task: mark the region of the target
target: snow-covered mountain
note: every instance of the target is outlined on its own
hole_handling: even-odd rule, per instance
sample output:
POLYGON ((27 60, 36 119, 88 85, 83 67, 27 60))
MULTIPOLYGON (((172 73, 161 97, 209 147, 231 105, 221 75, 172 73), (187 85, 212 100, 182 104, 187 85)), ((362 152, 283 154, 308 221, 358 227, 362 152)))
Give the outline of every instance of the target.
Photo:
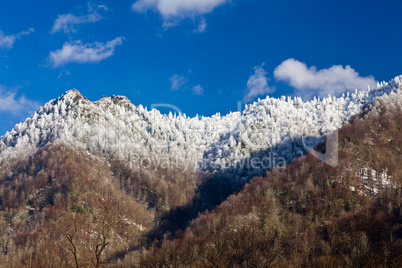
POLYGON ((374 103, 376 98, 391 98, 402 94, 402 76, 398 76, 389 82, 382 82, 376 89, 344 95, 338 98, 330 96, 326 98, 303 102, 301 98, 284 97, 277 99, 268 97, 246 106, 243 112, 234 112, 224 116, 217 114, 211 117, 198 117, 190 118, 185 115, 163 115, 156 109, 149 111, 141 106, 134 106, 126 97, 120 96, 102 97, 99 101, 91 102, 74 89, 67 92, 59 98, 50 101, 24 122, 16 125, 14 129, 3 136, 0 141, 0 165, 7 164, 11 160, 27 157, 40 148, 52 142, 63 142, 92 153, 115 158, 124 161, 130 166, 139 168, 170 167, 175 166, 199 171, 230 170, 236 171, 240 168, 247 171, 248 175, 257 175, 260 171, 292 159, 304 153, 302 140, 311 147, 322 141, 325 136, 346 123, 351 117, 374 103), (255 159, 263 160, 260 164, 255 159))

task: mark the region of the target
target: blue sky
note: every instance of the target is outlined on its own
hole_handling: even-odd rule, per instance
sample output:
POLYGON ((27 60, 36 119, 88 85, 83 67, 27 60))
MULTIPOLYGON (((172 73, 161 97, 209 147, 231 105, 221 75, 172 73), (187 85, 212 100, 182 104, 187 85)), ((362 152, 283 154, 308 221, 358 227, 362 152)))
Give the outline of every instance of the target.
POLYGON ((196 114, 209 116, 218 112, 222 114, 237 110, 238 100, 247 103, 266 96, 296 95, 308 99, 315 95, 338 95, 346 90, 363 89, 375 86, 377 81, 388 80, 401 74, 402 17, 400 13, 402 2, 397 0, 373 1, 353 1, 223 0, 151 0, 55 1, 53 0, 0 1, 0 135, 13 128, 16 123, 22 121, 41 105, 74 87, 92 101, 111 94, 125 95, 136 105, 141 104, 148 107, 157 103, 167 103, 177 106, 186 114, 192 116, 196 114))

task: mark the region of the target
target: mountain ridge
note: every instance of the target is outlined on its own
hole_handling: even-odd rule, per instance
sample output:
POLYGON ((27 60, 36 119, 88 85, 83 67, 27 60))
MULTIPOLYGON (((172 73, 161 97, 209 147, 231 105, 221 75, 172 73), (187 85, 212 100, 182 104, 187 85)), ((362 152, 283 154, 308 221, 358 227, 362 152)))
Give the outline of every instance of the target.
MULTIPOLYGON (((251 157, 263 159, 270 153, 279 162, 286 163, 305 152, 305 145, 311 148, 324 139, 326 135, 344 125, 353 116, 357 114, 363 109, 372 105, 377 97, 381 98, 394 94, 401 95, 402 76, 398 76, 388 82, 380 83, 377 89, 362 91, 335 97, 320 98, 305 102, 300 98, 282 97, 278 99, 268 97, 248 105, 242 112, 232 112, 224 116, 217 114, 210 117, 192 118, 179 114, 162 115, 156 108, 149 111, 141 105, 135 106, 127 97, 114 95, 91 102, 76 89, 69 90, 59 98, 48 102, 24 122, 16 125, 14 129, 0 138, 0 163, 10 160, 28 156, 45 145, 60 139, 77 147, 86 149, 90 153, 105 155, 125 161, 130 166, 141 164, 143 158, 151 159, 156 156, 168 164, 206 172, 227 169, 237 173, 239 165, 251 157)), ((248 176, 259 175, 266 167, 246 169, 248 176)))
MULTIPOLYGON (((259 263, 268 266, 307 266, 308 262, 324 267, 344 267, 352 261, 375 264, 384 263, 399 265, 401 248, 401 141, 402 96, 401 83, 394 82, 374 91, 341 98, 327 98, 306 103, 297 99, 265 99, 248 106, 244 114, 234 113, 228 117, 188 118, 184 116, 165 115, 129 104, 127 98, 112 95, 92 103, 77 91, 69 91, 59 98, 48 103, 29 120, 17 126, 9 136, 1 139, 4 145, 0 151, 0 157, 4 157, 0 165, 0 259, 10 267, 57 267, 86 266, 95 263, 113 267, 155 267, 164 262, 167 267, 254 266, 259 263), (335 167, 322 162, 310 154, 294 159, 307 137, 297 136, 304 126, 311 127, 311 144, 315 144, 339 124, 339 165, 335 167), (235 165, 203 172, 201 164, 194 169, 179 168, 172 165, 182 157, 190 156, 197 150, 204 154, 202 161, 224 162, 238 152, 235 165), (268 170, 248 168, 244 162, 266 158, 271 153, 284 154, 289 162, 285 167, 268 170)), ((321 152, 325 145, 321 142, 316 149, 321 152)))

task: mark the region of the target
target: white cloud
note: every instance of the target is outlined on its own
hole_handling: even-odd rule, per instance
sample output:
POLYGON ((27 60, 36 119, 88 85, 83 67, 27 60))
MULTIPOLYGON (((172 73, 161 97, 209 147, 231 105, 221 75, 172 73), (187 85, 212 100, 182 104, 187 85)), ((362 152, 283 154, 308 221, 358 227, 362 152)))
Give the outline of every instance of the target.
MULTIPOLYGON (((94 6, 98 9, 103 9, 104 11, 108 11, 109 9, 106 5, 98 4, 94 6)), ((91 10, 91 6, 89 9, 91 10)))
MULTIPOLYGON (((132 9, 137 12, 146 12, 150 9, 155 10, 160 13, 164 20, 164 27, 170 27, 178 24, 178 20, 185 18, 201 17, 205 14, 212 12, 216 8, 221 5, 230 1, 228 0, 138 0, 132 5, 132 9)), ((198 30, 205 30, 206 25, 205 20, 198 26, 198 30)))
POLYGON ((193 92, 194 94, 199 96, 202 95, 203 95, 204 90, 202 86, 201 85, 197 85, 193 87, 193 92))
POLYGON ((323 97, 328 96, 328 94, 334 95, 338 95, 348 90, 352 90, 356 89, 361 90, 365 90, 369 87, 374 88, 378 85, 373 76, 363 77, 359 76, 359 73, 348 65, 344 67, 340 65, 335 65, 327 69, 318 70, 313 66, 308 68, 306 64, 294 59, 288 59, 280 64, 275 70, 274 73, 275 78, 279 80, 288 82, 292 87, 296 89, 295 93, 307 98, 317 95, 323 97))
POLYGON ((165 17, 184 17, 196 15, 202 15, 210 12, 218 6, 222 5, 224 3, 228 0, 137 0, 132 6, 133 10, 140 12, 145 12, 149 9, 157 9, 160 14, 165 17))
POLYGON ((18 98, 16 92, 14 91, 7 90, 5 86, 0 85, 0 113, 2 113, 6 112, 15 114, 26 113, 30 113, 34 111, 40 107, 39 103, 35 101, 27 99, 24 95, 23 95, 18 98))
POLYGON ((34 32, 34 30, 33 28, 29 28, 27 31, 23 31, 17 34, 9 35, 5 35, 0 29, 0 48, 5 49, 11 49, 17 39, 19 39, 21 36, 28 35, 32 32, 34 32))
POLYGON ((193 30, 193 32, 196 32, 201 33, 205 31, 207 26, 205 18, 201 18, 199 23, 196 29, 193 30))
POLYGON ((70 74, 71 73, 67 70, 63 70, 62 73, 61 71, 57 78, 57 79, 61 79, 59 78, 62 77, 64 75, 69 76, 70 74))
POLYGON ((169 78, 171 85, 171 89, 174 90, 178 90, 184 85, 188 82, 188 79, 181 75, 176 74, 169 78))
POLYGON ((55 51, 50 52, 49 59, 55 68, 56 67, 69 63, 96 63, 108 58, 114 54, 115 47, 122 44, 123 37, 118 37, 106 43, 102 43, 96 42, 94 43, 84 44, 80 41, 72 42, 66 42, 61 49, 55 51))
POLYGON ((247 102, 251 101, 254 97, 266 95, 273 92, 273 89, 270 88, 268 84, 267 72, 263 69, 264 63, 260 66, 258 66, 254 67, 254 74, 250 76, 248 81, 247 83, 247 87, 245 92, 246 94, 243 99, 243 101, 247 102))
POLYGON ((53 34, 62 30, 66 33, 75 32, 76 30, 74 27, 80 24, 95 22, 96 22, 102 19, 102 16, 96 11, 99 9, 105 10, 105 12, 109 8, 103 5, 96 5, 95 8, 91 6, 88 6, 89 12, 89 14, 80 16, 76 16, 76 15, 70 13, 62 15, 58 15, 58 17, 55 21, 52 28, 50 33, 53 34))

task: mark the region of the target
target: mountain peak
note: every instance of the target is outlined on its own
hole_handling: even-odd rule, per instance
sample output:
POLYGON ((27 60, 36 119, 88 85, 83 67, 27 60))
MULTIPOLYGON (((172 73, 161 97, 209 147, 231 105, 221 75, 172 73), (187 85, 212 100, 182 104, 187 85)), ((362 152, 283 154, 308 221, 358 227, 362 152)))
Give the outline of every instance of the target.
POLYGON ((77 89, 73 88, 74 89, 71 89, 67 91, 66 91, 64 95, 77 95, 82 96, 81 94, 77 89))
POLYGON ((112 95, 108 97, 104 96, 99 100, 94 103, 99 104, 116 104, 129 107, 130 105, 131 107, 132 103, 127 97, 119 95, 112 95))
POLYGON ((78 90, 74 88, 67 91, 63 94, 61 98, 64 99, 70 99, 74 101, 81 99, 83 99, 87 100, 87 98, 82 95, 78 90))

